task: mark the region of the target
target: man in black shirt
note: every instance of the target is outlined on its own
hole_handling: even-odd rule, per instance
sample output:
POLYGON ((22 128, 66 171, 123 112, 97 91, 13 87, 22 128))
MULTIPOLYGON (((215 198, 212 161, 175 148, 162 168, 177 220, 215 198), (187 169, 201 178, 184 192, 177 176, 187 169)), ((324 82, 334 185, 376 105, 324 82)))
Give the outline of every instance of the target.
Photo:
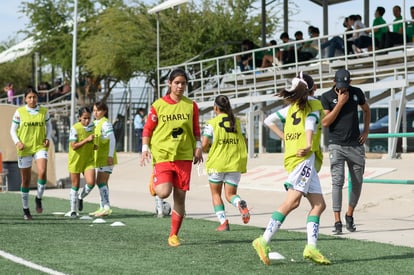
POLYGON ((349 71, 340 68, 335 75, 335 86, 330 90, 324 93, 321 98, 321 102, 324 109, 325 115, 322 121, 322 126, 328 127, 328 148, 330 159, 330 167, 332 179, 332 199, 335 223, 333 232, 338 234, 342 233, 342 224, 340 214, 342 206, 342 191, 345 179, 345 161, 347 164, 352 183, 352 190, 350 194, 348 208, 345 215, 346 227, 348 231, 353 232, 356 230, 354 222, 353 213, 359 199, 361 193, 365 163, 365 150, 363 144, 366 142, 369 130, 370 118, 370 109, 362 90, 356 87, 350 86, 351 79, 349 71), (364 118, 364 130, 360 134, 358 115, 358 105, 363 110, 364 118))

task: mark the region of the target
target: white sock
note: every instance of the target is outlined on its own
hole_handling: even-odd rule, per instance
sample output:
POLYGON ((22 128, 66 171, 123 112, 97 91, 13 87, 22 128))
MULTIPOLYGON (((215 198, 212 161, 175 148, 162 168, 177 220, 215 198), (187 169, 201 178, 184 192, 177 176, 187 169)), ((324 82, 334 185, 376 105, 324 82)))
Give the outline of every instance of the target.
POLYGON ((221 225, 222 224, 226 221, 226 216, 225 211, 219 211, 215 213, 217 214, 216 215, 221 225))
POLYGON ((107 185, 103 185, 99 187, 100 194, 101 198, 101 208, 110 208, 109 197, 109 190, 107 185))
POLYGON ((46 185, 47 184, 39 184, 38 182, 37 187, 37 197, 40 199, 42 199, 43 195, 46 185))
POLYGON ((21 192, 22 200, 22 204, 24 209, 28 209, 29 207, 29 193, 21 192))
POLYGON ((85 185, 82 189, 82 190, 79 195, 79 199, 83 199, 90 193, 94 186, 93 185, 91 189, 88 185, 85 185))
POLYGON ((162 199, 156 195, 155 198, 156 213, 157 212, 156 214, 162 214, 163 212, 163 199, 162 199))
POLYGON ((268 244, 272 238, 278 230, 280 227, 282 223, 279 221, 272 219, 270 219, 270 220, 263 235, 263 237, 268 244))
POLYGON ((234 207, 238 208, 239 204, 239 203, 241 200, 241 198, 237 195, 235 195, 231 202, 234 207))
POLYGON ((70 194, 70 211, 73 212, 78 212, 76 211, 77 209, 78 195, 78 191, 76 190, 71 189, 70 194))
POLYGON ((307 225, 307 236, 308 244, 316 247, 317 239, 318 239, 319 227, 319 223, 312 222, 308 222, 307 225))

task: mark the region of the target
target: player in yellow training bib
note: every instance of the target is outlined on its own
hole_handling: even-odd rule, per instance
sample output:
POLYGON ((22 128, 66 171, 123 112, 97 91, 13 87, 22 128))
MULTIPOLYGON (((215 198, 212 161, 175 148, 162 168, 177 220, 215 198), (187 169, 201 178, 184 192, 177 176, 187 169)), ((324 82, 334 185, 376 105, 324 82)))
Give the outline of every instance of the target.
POLYGON ((73 125, 70 130, 69 139, 68 169, 70 174, 72 185, 70 192, 70 210, 69 215, 72 219, 77 217, 77 211, 83 211, 83 199, 95 185, 95 175, 94 152, 94 125, 92 121, 92 112, 89 107, 81 107, 78 112, 78 122, 73 125), (87 185, 83 188, 83 192, 79 196, 80 180, 80 174, 83 173, 87 185))
POLYGON ((38 105, 38 92, 32 87, 28 87, 25 92, 24 97, 26 105, 18 108, 13 117, 10 132, 12 139, 17 148, 18 162, 18 166, 20 170, 22 182, 21 185, 21 190, 24 218, 26 220, 32 220, 32 216, 29 207, 29 189, 31 180, 32 168, 32 163, 34 159, 38 171, 37 190, 37 194, 35 198, 36 212, 43 213, 42 200, 43 194, 46 186, 48 151, 50 143, 52 126, 48 109, 42 106, 38 105))
POLYGON ((215 98, 213 110, 216 114, 216 117, 207 122, 203 132, 202 143, 203 148, 206 152, 211 143, 206 164, 210 187, 214 211, 221 224, 215 229, 218 231, 229 231, 229 223, 226 216, 224 204, 221 195, 224 184, 225 199, 240 211, 243 223, 248 223, 250 219, 250 215, 246 201, 241 199, 237 192, 238 185, 240 181, 241 173, 246 173, 247 159, 247 150, 246 145, 240 124, 240 120, 235 117, 232 110, 230 102, 227 96, 221 95, 215 98))
POLYGON ((318 173, 322 164, 322 155, 320 146, 321 126, 321 121, 323 114, 323 109, 320 101, 313 97, 315 86, 312 78, 308 75, 301 73, 292 80, 292 87, 287 90, 282 90, 278 95, 286 100, 287 106, 267 117, 264 122, 270 129, 285 142, 284 166, 288 173, 288 178, 285 184, 287 191, 287 196, 285 200, 272 215, 263 235, 253 241, 253 246, 263 263, 270 265, 269 253, 270 249, 269 243, 280 227, 288 214, 299 206, 302 196, 306 197, 310 203, 311 209, 308 214, 306 226, 307 230, 307 244, 303 252, 303 257, 319 264, 330 264, 330 261, 323 256, 316 247, 319 231, 319 219, 326 206, 322 193, 318 173), (284 123, 284 128, 280 129, 276 124, 280 121, 284 123))

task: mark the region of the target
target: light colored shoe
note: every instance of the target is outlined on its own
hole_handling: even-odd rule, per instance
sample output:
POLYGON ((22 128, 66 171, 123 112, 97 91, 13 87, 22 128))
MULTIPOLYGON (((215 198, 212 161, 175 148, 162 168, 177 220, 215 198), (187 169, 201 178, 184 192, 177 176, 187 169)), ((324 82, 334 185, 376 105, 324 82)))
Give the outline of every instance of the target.
POLYGON ((95 217, 99 217, 108 216, 112 214, 112 209, 108 208, 106 209, 101 209, 103 210, 95 214, 95 217))
POLYGON ((303 253, 303 257, 306 259, 312 260, 314 262, 318 264, 321 264, 328 265, 332 263, 322 255, 319 250, 314 247, 310 245, 306 245, 304 250, 303 253))
POLYGON ((225 231, 227 231, 231 230, 229 228, 229 223, 227 219, 224 223, 219 225, 216 229, 216 231, 221 231, 219 232, 225 231))
POLYGON ((173 247, 177 247, 181 245, 180 240, 177 235, 173 235, 168 238, 168 242, 169 246, 173 247))
POLYGON ((98 213, 104 210, 102 209, 104 208, 100 208, 96 210, 97 211, 91 212, 89 214, 89 216, 94 216, 98 213))
POLYGON ((270 261, 269 256, 270 248, 268 244, 264 239, 262 236, 257 238, 252 242, 252 244, 262 262, 266 265, 270 265, 270 261))
POLYGON ((244 200, 241 200, 238 207, 241 214, 242 220, 244 224, 247 224, 250 220, 250 214, 248 209, 247 204, 244 200))

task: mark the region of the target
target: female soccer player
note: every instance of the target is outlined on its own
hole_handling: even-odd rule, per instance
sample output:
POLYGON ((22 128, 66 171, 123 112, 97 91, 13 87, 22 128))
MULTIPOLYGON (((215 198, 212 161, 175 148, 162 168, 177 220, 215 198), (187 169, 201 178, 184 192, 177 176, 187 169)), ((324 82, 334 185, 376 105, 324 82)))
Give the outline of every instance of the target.
POLYGON ((192 163, 196 164, 202 161, 202 149, 200 138, 199 113, 197 104, 183 95, 188 82, 188 78, 186 72, 181 69, 174 69, 169 76, 168 84, 169 88, 165 96, 155 101, 152 105, 143 132, 143 140, 141 161, 141 165, 145 165, 150 159, 149 147, 151 149, 154 179, 153 181, 155 194, 163 200, 173 193, 174 202, 171 220, 171 228, 168 240, 170 246, 176 247, 181 244, 178 235, 185 213, 185 198, 190 186, 190 179, 192 167, 192 163))
POLYGON ((70 193, 70 217, 74 218, 77 217, 77 210, 82 211, 83 207, 83 199, 86 194, 84 193, 82 197, 78 199, 78 192, 80 185, 80 174, 83 173, 86 181, 86 186, 83 190, 89 189, 90 190, 94 187, 95 183, 94 149, 94 126, 91 120, 92 111, 87 107, 81 107, 78 112, 78 117, 79 121, 72 126, 70 130, 69 140, 68 169, 71 177, 72 187, 70 193))
POLYGON ((47 170, 48 148, 50 143, 52 126, 49 113, 47 108, 38 105, 38 92, 32 87, 28 87, 25 92, 24 97, 26 105, 17 109, 13 117, 10 132, 12 139, 17 148, 18 162, 18 166, 20 170, 22 182, 21 185, 21 190, 24 218, 26 220, 32 220, 32 216, 29 209, 29 187, 31 180, 32 164, 33 158, 36 164, 38 173, 37 188, 37 194, 35 198, 36 208, 37 213, 43 213, 42 203, 42 199, 46 183, 47 170))
MULTIPOLYGON (((97 171, 96 183, 99 189, 101 200, 100 208, 96 211, 89 214, 98 217, 107 216, 112 213, 110 206, 108 183, 109 177, 113 170, 113 166, 117 164, 116 150, 116 140, 112 124, 109 122, 107 117, 108 113, 108 109, 107 104, 101 101, 94 104, 93 109, 95 132, 94 130, 95 135, 94 139, 95 151, 94 158, 97 171)), ((85 193, 91 192, 86 184, 85 189, 85 193)))
POLYGON ((237 192, 237 188, 241 177, 241 173, 246 173, 247 159, 247 151, 239 120, 234 115, 228 97, 223 95, 216 97, 213 109, 217 116, 209 121, 204 128, 202 140, 202 146, 204 151, 208 151, 208 147, 211 145, 206 163, 206 166, 209 177, 210 188, 214 210, 220 223, 216 230, 219 231, 229 231, 229 224, 226 217, 224 204, 221 195, 224 183, 224 188, 226 200, 239 209, 244 223, 248 223, 250 219, 250 215, 245 201, 241 199, 237 192))
POLYGON ((288 178, 285 184, 287 191, 287 196, 285 200, 272 215, 263 235, 254 240, 252 244, 261 260, 266 265, 270 265, 269 254, 270 249, 269 243, 280 227, 288 214, 299 206, 302 196, 307 198, 311 206, 307 219, 307 244, 303 252, 304 258, 309 259, 319 264, 330 264, 330 261, 323 256, 316 247, 319 231, 319 219, 326 206, 322 193, 318 173, 322 164, 322 153, 320 148, 321 122, 323 111, 320 101, 310 96, 314 89, 312 77, 300 73, 300 75, 293 79, 291 89, 281 91, 278 95, 286 100, 287 106, 267 117, 264 122, 274 133, 284 140, 285 144, 284 166, 288 173, 288 178), (284 122, 284 130, 280 129, 277 125, 278 120, 284 122))

